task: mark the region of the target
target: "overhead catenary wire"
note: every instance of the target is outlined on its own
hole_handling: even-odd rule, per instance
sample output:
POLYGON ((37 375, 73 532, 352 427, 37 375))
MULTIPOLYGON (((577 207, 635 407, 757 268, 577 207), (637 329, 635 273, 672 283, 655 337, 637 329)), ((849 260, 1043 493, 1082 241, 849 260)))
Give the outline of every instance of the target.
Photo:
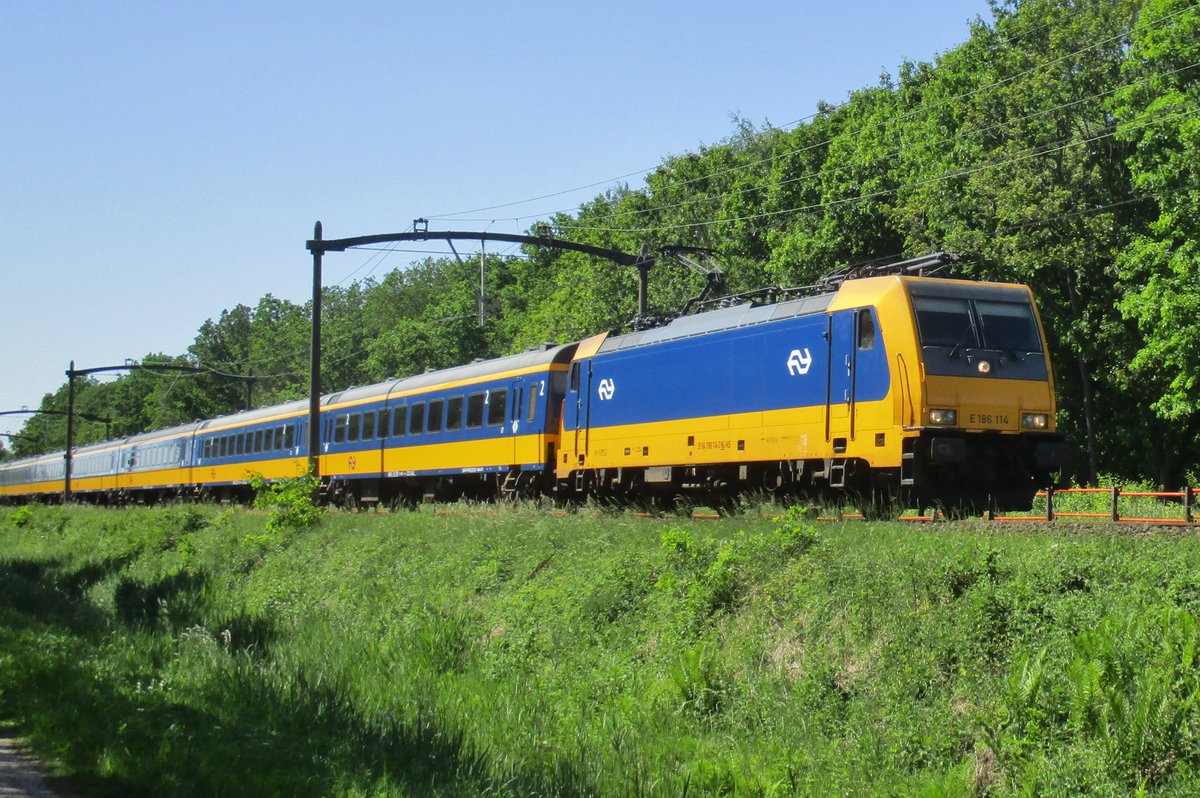
MULTIPOLYGON (((989 84, 955 95, 932 105, 923 106, 899 117, 898 121, 903 121, 917 114, 923 114, 941 107, 1005 85, 1011 82, 1065 62, 1074 57, 1094 49, 1112 44, 1133 33, 1139 26, 1144 29, 1175 18, 1199 7, 1200 3, 1193 3, 1182 9, 1150 20, 1138 19, 1116 35, 1090 43, 1086 46, 1018 73, 1006 76, 989 84)), ((671 183, 672 187, 677 188, 724 175, 750 169, 769 162, 830 144, 834 140, 831 138, 771 155, 759 160, 715 170, 693 178, 671 183)), ((578 188, 530 199, 493 206, 488 209, 516 206, 536 201, 547 196, 558 196, 598 185, 609 184, 623 178, 614 178, 609 181, 602 181, 578 188)), ((569 208, 523 215, 506 219, 515 223, 573 212, 575 208, 569 208)), ((796 124, 811 120, 825 113, 831 113, 848 105, 850 101, 836 105, 830 105, 800 120, 796 124)), ((461 216, 475 211, 466 210, 458 212, 428 217, 439 219, 461 216)), ((647 173, 660 167, 655 167, 628 173, 624 177, 647 173)), ((1025 33, 1032 34, 1051 26, 1050 22, 1025 33)), ((458 221, 482 221, 460 219, 458 221)))
MULTIPOLYGON (((1035 219, 1015 224, 1007 225, 988 231, 990 235, 999 236, 1029 228, 1051 224, 1055 222, 1101 213, 1125 206, 1145 202, 1159 200, 1160 194, 1144 194, 1119 201, 1035 219)), ((849 264, 845 267, 851 269, 898 260, 906 256, 904 252, 896 252, 849 264)), ((1200 184, 1181 186, 1176 192, 1186 190, 1193 190, 1200 188, 1200 184)))
MULTIPOLYGON (((516 203, 509 203, 502 205, 495 206, 458 212, 455 214, 445 214, 437 218, 442 218, 454 215, 460 215, 468 213, 523 204, 530 202, 538 201, 542 199, 563 195, 572 192, 594 187, 598 185, 602 185, 611 181, 604 181, 593 183, 573 189, 543 195, 516 203)), ((709 222, 696 223, 688 226, 707 225, 717 225, 725 223, 730 223, 736 221, 743 221, 758 218, 763 218, 763 214, 739 217, 733 219, 717 220, 709 222)), ((1195 5, 1190 5, 1186 8, 1175 12, 1175 13, 1166 15, 1155 20, 1148 21, 1144 21, 1146 25, 1153 24, 1162 20, 1171 18, 1187 12, 1195 8, 1195 5)), ((878 195, 868 195, 857 198, 845 198, 835 201, 841 203, 857 201, 864 201, 878 195)), ((930 182, 942 179, 947 179, 956 176, 956 173, 946 173, 946 174, 934 176, 922 182, 930 182)), ((363 268, 372 263, 372 260, 368 260, 356 270, 343 279, 339 285, 344 283, 355 275, 359 271, 363 268)), ((618 178, 613 178, 613 180, 617 180, 645 173, 653 170, 653 168, 649 169, 630 172, 618 178)), ((1068 56, 1055 60, 1057 61, 1041 65, 1021 74, 1027 74, 1038 69, 1044 69, 1054 63, 1060 62, 1068 56)), ((384 254, 377 256, 372 256, 377 258, 375 269, 377 265, 391 253, 386 250, 380 250, 384 254)), ((1017 79, 1019 75, 1009 77, 990 85, 995 86, 1001 85, 1006 82, 1012 80, 1017 79)), ((1070 55, 1078 54, 1101 44, 1101 42, 1097 42, 1070 55)), ((1001 164, 987 164, 978 168, 981 169, 992 168, 998 166, 1001 164)), ((775 212, 775 214, 787 213, 791 210, 805 210, 803 209, 786 209, 775 212)), ((741 165, 738 167, 733 167, 723 171, 733 171, 740 168, 747 168, 747 165, 741 165)), ((570 226, 570 229, 580 230, 585 229, 590 229, 582 226, 570 226)), ((789 181, 797 181, 803 179, 804 176, 789 178, 789 181)), ((883 193, 887 193, 907 189, 908 185, 899 189, 894 189, 883 193)), ((1105 41, 1109 42, 1114 41, 1121 37, 1117 36, 1105 41)), ((634 229, 667 229, 669 228, 631 228, 634 229)), ((607 229, 621 229, 619 228, 589 228, 598 230, 607 229)), ((1043 111, 1030 116, 1038 115, 1051 112, 1049 111, 1043 111)), ((974 91, 958 97, 968 96, 975 93, 974 91)), ((649 212, 645 209, 636 211, 636 213, 649 212)), ((984 87, 975 91, 981 91, 990 87, 984 87)), ((814 117, 825 111, 818 111, 813 117, 814 117)), ((1100 138, 1105 138, 1108 136, 1102 136, 1092 140, 1097 140, 1100 138)), ((684 183, 680 182, 672 185, 683 185, 684 183)), ((1044 28, 1048 27, 1049 23, 1040 27, 1044 28)), ((1190 68, 1197 65, 1193 64, 1185 68, 1190 68)), ((1062 106, 1058 106, 1058 108, 1066 107, 1069 103, 1062 106)), ((264 378, 269 378, 271 375, 264 375, 264 378)), ((1030 31, 1023 31, 1022 34, 1026 34, 1030 31)), ((1076 102, 1082 102, 1089 98, 1084 99, 1076 102)), ((721 196, 728 196, 728 194, 718 195, 721 196)), ((534 218, 532 217, 518 217, 521 218, 534 218)), ((678 207, 676 206, 663 206, 666 207, 678 207)), ((692 200, 696 202, 701 200, 692 200)), ((772 156, 775 157, 782 157, 780 156, 772 156)), ((764 161, 769 159, 763 159, 764 161)), ((787 153, 781 154, 786 155, 787 153)))
MULTIPOLYGON (((739 217, 660 227, 630 228, 603 228, 580 225, 561 225, 560 229, 611 232, 659 232, 665 230, 712 226, 748 221, 785 214, 815 211, 878 198, 943 180, 966 176, 987 170, 995 169, 1034 158, 1059 152, 1070 146, 1094 142, 1160 122, 1183 119, 1198 112, 1194 110, 1182 113, 1157 115, 1131 125, 1112 124, 1104 128, 1109 132, 1085 138, 1074 136, 1052 142, 1033 145, 1011 157, 965 169, 953 170, 899 186, 865 194, 818 203, 739 217)), ((1143 197, 1109 204, 1100 208, 1113 208, 1134 202, 1145 201, 1143 197)), ((1097 211, 1086 210, 1056 216, 1049 219, 1065 218, 1097 211)), ((1179 72, 1199 65, 1192 64, 1172 72, 1179 72)), ((1027 226, 1043 223, 1035 220, 1023 224, 1027 226)), ((276 377, 298 376, 292 373, 283 373, 276 377)), ((1019 229, 1019 226, 1011 226, 1003 230, 1019 229)))
MULTIPOLYGON (((1019 155, 969 168, 955 170, 909 182, 903 185, 849 197, 742 216, 677 224, 634 228, 628 227, 604 227, 584 225, 561 224, 554 226, 563 232, 576 231, 634 233, 660 233, 671 230, 685 230, 751 221, 791 214, 819 211, 888 196, 929 184, 953 178, 962 177, 1062 151, 1069 146, 1090 143, 1112 137, 1118 134, 1138 129, 1162 118, 1157 117, 1138 125, 1114 126, 1106 133, 1086 138, 1073 137, 1029 148, 1019 155)), ((1200 109, 1164 117, 1170 120, 1183 119, 1198 113, 1200 109)))
MULTIPOLYGON (((1094 100, 1110 96, 1120 91, 1142 85, 1160 77, 1178 74, 1200 66, 1200 61, 1182 67, 1113 88, 1103 92, 1099 92, 1019 117, 1002 121, 986 127, 960 130, 953 135, 934 141, 921 141, 921 145, 929 149, 953 142, 964 140, 969 136, 980 136, 1007 126, 1027 121, 1094 100)), ((647 208, 635 208, 628 212, 635 217, 722 200, 762 191, 762 187, 754 186, 721 193, 715 196, 702 195, 677 202, 657 205, 647 208)), ((831 175, 845 174, 855 167, 851 165, 844 165, 805 173, 774 182, 768 188, 773 189, 809 180, 823 179, 831 175)), ((885 160, 903 155, 908 149, 902 148, 885 153, 881 158, 885 160)))

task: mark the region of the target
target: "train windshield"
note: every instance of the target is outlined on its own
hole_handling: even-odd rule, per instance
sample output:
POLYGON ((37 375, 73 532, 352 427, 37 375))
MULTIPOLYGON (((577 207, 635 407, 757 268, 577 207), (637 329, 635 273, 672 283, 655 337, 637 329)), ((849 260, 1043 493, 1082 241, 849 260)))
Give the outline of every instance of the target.
POLYGON ((1042 348, 1040 339, 1031 306, 1025 303, 976 300, 974 304, 981 322, 984 345, 989 348, 1013 350, 1023 352, 1040 352, 1042 348))
POLYGON ((913 298, 922 344, 928 346, 961 346, 974 347, 978 346, 978 335, 968 300, 959 298, 918 296, 913 298))
POLYGON ((921 341, 924 346, 960 348, 981 348, 1033 353, 1041 353, 1042 347, 1031 305, 1027 302, 1015 302, 940 296, 912 296, 921 341))

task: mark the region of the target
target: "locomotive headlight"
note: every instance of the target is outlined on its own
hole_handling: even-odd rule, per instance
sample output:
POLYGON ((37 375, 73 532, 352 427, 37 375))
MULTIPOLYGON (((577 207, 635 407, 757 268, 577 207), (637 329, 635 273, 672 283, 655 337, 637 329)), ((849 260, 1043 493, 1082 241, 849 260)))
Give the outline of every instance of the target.
POLYGON ((986 360, 980 360, 977 365, 977 371, 981 374, 985 375, 990 373, 992 369, 990 362, 986 360))
POLYGON ((956 424, 957 420, 957 412, 953 409, 930 409, 929 414, 930 424, 944 426, 952 426, 956 424))
POLYGON ((1021 425, 1023 429, 1042 430, 1048 429, 1048 415, 1044 413, 1023 413, 1021 419, 1021 425))

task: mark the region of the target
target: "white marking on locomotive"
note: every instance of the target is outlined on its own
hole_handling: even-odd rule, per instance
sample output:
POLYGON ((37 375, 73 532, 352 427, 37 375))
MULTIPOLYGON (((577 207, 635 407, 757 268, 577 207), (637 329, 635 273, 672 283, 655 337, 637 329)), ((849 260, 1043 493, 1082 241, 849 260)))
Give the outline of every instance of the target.
POLYGON ((787 361, 788 372, 793 376, 803 375, 807 374, 812 364, 813 360, 810 350, 807 347, 802 350, 798 349, 792 350, 787 361))
POLYGON ((600 400, 604 401, 612 399, 615 392, 615 384, 612 378, 606 378, 601 380, 598 387, 598 395, 600 400))

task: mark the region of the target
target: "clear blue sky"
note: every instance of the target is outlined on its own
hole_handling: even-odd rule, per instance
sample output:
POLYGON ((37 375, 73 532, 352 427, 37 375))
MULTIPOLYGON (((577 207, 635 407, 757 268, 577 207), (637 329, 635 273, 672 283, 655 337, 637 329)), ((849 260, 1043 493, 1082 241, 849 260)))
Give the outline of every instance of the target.
MULTIPOLYGON (((434 222, 430 228, 523 232, 538 214, 575 207, 624 176, 732 134, 731 114, 784 127, 811 114, 820 100, 836 103, 908 60, 928 60, 966 40, 973 17, 991 18, 986 0, 744 2, 615 0, 600 4, 513 0, 509 2, 124 2, 92 3, 8 0, 0 11, 0 267, 4 300, 0 314, 0 410, 34 407, 62 382, 70 360, 80 368, 113 364, 151 352, 184 353, 202 322, 239 303, 253 304, 267 292, 302 303, 309 295, 311 260, 303 245, 319 218, 329 238, 405 230, 415 217, 441 215, 599 184, 561 197, 465 216, 487 222, 434 222)), ((325 258, 326 283, 357 276, 372 253, 352 252, 325 258)), ((423 256, 396 253, 376 267, 376 276, 423 256)), ((0 417, 0 433, 18 430, 22 417, 0 417)))

